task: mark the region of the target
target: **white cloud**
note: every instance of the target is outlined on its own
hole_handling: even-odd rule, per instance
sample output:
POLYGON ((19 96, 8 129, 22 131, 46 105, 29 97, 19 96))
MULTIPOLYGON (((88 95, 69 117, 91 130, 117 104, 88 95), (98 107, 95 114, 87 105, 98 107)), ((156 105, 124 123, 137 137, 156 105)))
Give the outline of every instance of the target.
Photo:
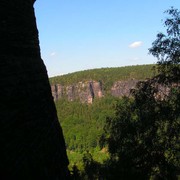
POLYGON ((139 57, 130 57, 132 58, 128 58, 127 60, 132 63, 133 62, 137 62, 141 60, 139 57))
POLYGON ((136 48, 142 46, 143 42, 142 44, 142 41, 137 41, 132 43, 128 46, 131 48, 136 48))
POLYGON ((55 56, 56 54, 56 52, 53 52, 49 55, 51 56, 55 56))
POLYGON ((135 61, 137 61, 141 59, 137 57, 136 57, 132 59, 135 61))

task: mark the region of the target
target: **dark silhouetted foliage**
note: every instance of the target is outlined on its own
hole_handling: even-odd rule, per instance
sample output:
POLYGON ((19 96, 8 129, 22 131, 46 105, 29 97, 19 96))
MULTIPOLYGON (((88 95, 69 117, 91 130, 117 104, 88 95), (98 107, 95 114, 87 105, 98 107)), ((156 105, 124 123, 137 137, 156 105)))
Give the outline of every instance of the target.
POLYGON ((179 82, 180 78, 179 74, 180 46, 180 35, 179 31, 180 19, 180 12, 173 8, 165 12, 172 17, 165 20, 165 25, 167 28, 167 36, 161 33, 157 35, 157 39, 153 44, 153 46, 149 52, 158 58, 158 75, 153 78, 143 82, 139 82, 136 89, 132 91, 133 99, 125 98, 116 106, 116 117, 111 118, 107 118, 105 129, 107 142, 111 156, 111 158, 116 166, 115 165, 116 174, 118 171, 118 177, 123 177, 124 180, 134 176, 138 177, 138 179, 148 179, 153 176, 159 179, 176 179, 180 169, 180 142, 179 144, 180 139, 179 135, 180 129, 180 93, 179 82), (161 92, 161 88, 165 86, 168 88, 168 91, 161 92))

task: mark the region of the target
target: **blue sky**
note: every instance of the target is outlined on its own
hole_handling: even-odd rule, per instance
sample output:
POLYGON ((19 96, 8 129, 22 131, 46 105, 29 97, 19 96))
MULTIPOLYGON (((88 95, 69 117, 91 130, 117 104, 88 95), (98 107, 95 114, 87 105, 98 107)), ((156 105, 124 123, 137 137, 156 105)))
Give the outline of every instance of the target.
POLYGON ((117 67, 131 65, 156 63, 156 59, 148 54, 148 50, 155 39, 157 33, 165 31, 162 21, 167 15, 163 12, 172 6, 176 8, 180 7, 180 0, 97 0, 37 0, 35 4, 35 10, 39 34, 41 51, 41 55, 47 68, 49 76, 59 75, 87 69, 106 67, 117 67))

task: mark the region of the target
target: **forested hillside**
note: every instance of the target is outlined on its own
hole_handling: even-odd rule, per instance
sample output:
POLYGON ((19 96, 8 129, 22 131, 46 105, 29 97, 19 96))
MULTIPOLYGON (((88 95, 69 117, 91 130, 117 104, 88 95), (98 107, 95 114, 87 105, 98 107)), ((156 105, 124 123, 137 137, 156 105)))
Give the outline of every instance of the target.
POLYGON ((70 85, 74 83, 89 81, 89 80, 100 81, 104 84, 105 89, 106 89, 110 88, 113 84, 115 82, 120 80, 135 79, 142 80, 148 77, 150 77, 149 78, 153 76, 155 72, 153 70, 152 72, 153 66, 154 65, 136 65, 136 66, 116 67, 112 68, 108 68, 94 69, 81 71, 64 75, 54 77, 50 78, 50 83, 53 84, 70 85))
POLYGON ((97 100, 91 105, 77 101, 72 101, 72 102, 65 100, 60 100, 56 102, 56 106, 58 114, 63 130, 65 138, 67 148, 69 155, 70 165, 71 167, 74 163, 81 167, 82 165, 82 158, 83 154, 87 151, 91 152, 96 159, 101 162, 108 155, 100 152, 101 148, 101 137, 104 131, 105 120, 107 116, 114 116, 115 112, 114 110, 115 106, 119 99, 112 97, 106 97, 101 99, 97 100), (97 158, 97 153, 99 154, 97 158))
MULTIPOLYGON (((104 160, 108 158, 108 154, 106 150, 102 151, 102 136, 104 133, 104 128, 107 117, 111 117, 115 116, 115 106, 122 100, 107 93, 103 98, 95 99, 91 105, 85 103, 81 103, 79 100, 73 101, 69 101, 64 98, 60 99, 55 102, 59 119, 61 123, 63 130, 65 138, 68 154, 70 161, 71 168, 75 162, 79 169, 83 168, 82 159, 85 152, 90 152, 95 160, 102 163, 104 160)), ((102 81, 104 85, 105 92, 112 86, 114 82, 121 80, 124 81, 129 79, 144 80, 153 76, 154 72, 153 69, 153 65, 142 65, 140 66, 134 66, 114 68, 107 68, 88 70, 65 75, 56 77, 50 79, 51 84, 56 83, 60 84, 67 85, 85 81, 90 80, 102 81)))
POLYGON ((101 98, 105 96, 110 95, 117 97, 129 96, 130 90, 134 88, 139 80, 143 80, 147 78, 151 78, 155 73, 153 69, 153 65, 142 65, 140 66, 133 66, 114 68, 107 68, 87 70, 56 77, 50 79, 51 83, 51 88, 54 99, 56 101, 60 99, 66 99, 70 101, 76 101, 78 100, 84 103, 93 103, 94 99, 101 98))

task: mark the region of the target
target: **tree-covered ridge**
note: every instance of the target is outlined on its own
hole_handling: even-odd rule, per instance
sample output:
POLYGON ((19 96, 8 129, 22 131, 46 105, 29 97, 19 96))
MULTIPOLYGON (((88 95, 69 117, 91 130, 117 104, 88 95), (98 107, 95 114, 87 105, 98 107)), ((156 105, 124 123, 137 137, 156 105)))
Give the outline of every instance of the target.
POLYGON ((137 65, 135 66, 118 67, 108 68, 94 69, 81 71, 68 74, 54 77, 50 78, 50 83, 53 84, 69 85, 80 82, 84 82, 92 80, 97 81, 101 81, 103 84, 105 88, 111 87, 112 86, 114 82, 121 80, 134 79, 143 80, 146 78, 150 78, 154 75, 153 66, 154 65, 137 65))
MULTIPOLYGON (((72 166, 75 162, 80 168, 80 166, 84 152, 89 151, 93 154, 93 158, 95 158, 98 162, 102 162, 103 158, 106 157, 107 159, 107 153, 102 153, 100 152, 102 133, 103 135, 106 118, 109 117, 113 117, 115 114, 115 107, 118 102, 121 101, 119 98, 111 96, 110 94, 106 94, 106 96, 101 99, 95 99, 92 105, 84 104, 77 100, 75 101, 68 101, 67 99, 63 98, 55 102, 59 119, 61 123, 65 137, 66 145, 69 155, 70 165, 72 166), (98 157, 96 159, 96 153, 98 153, 98 157), (75 155, 82 158, 74 157, 75 155), (94 149, 100 149, 97 151, 94 149)), ((110 68, 106 68, 87 70, 50 78, 51 84, 60 84, 66 86, 74 84, 81 82, 92 81, 101 81, 103 85, 103 89, 106 90, 110 89, 115 82, 123 80, 134 79, 143 80, 147 78, 151 78, 154 73, 153 69, 154 65, 136 65, 138 66, 133 66, 110 68)))

